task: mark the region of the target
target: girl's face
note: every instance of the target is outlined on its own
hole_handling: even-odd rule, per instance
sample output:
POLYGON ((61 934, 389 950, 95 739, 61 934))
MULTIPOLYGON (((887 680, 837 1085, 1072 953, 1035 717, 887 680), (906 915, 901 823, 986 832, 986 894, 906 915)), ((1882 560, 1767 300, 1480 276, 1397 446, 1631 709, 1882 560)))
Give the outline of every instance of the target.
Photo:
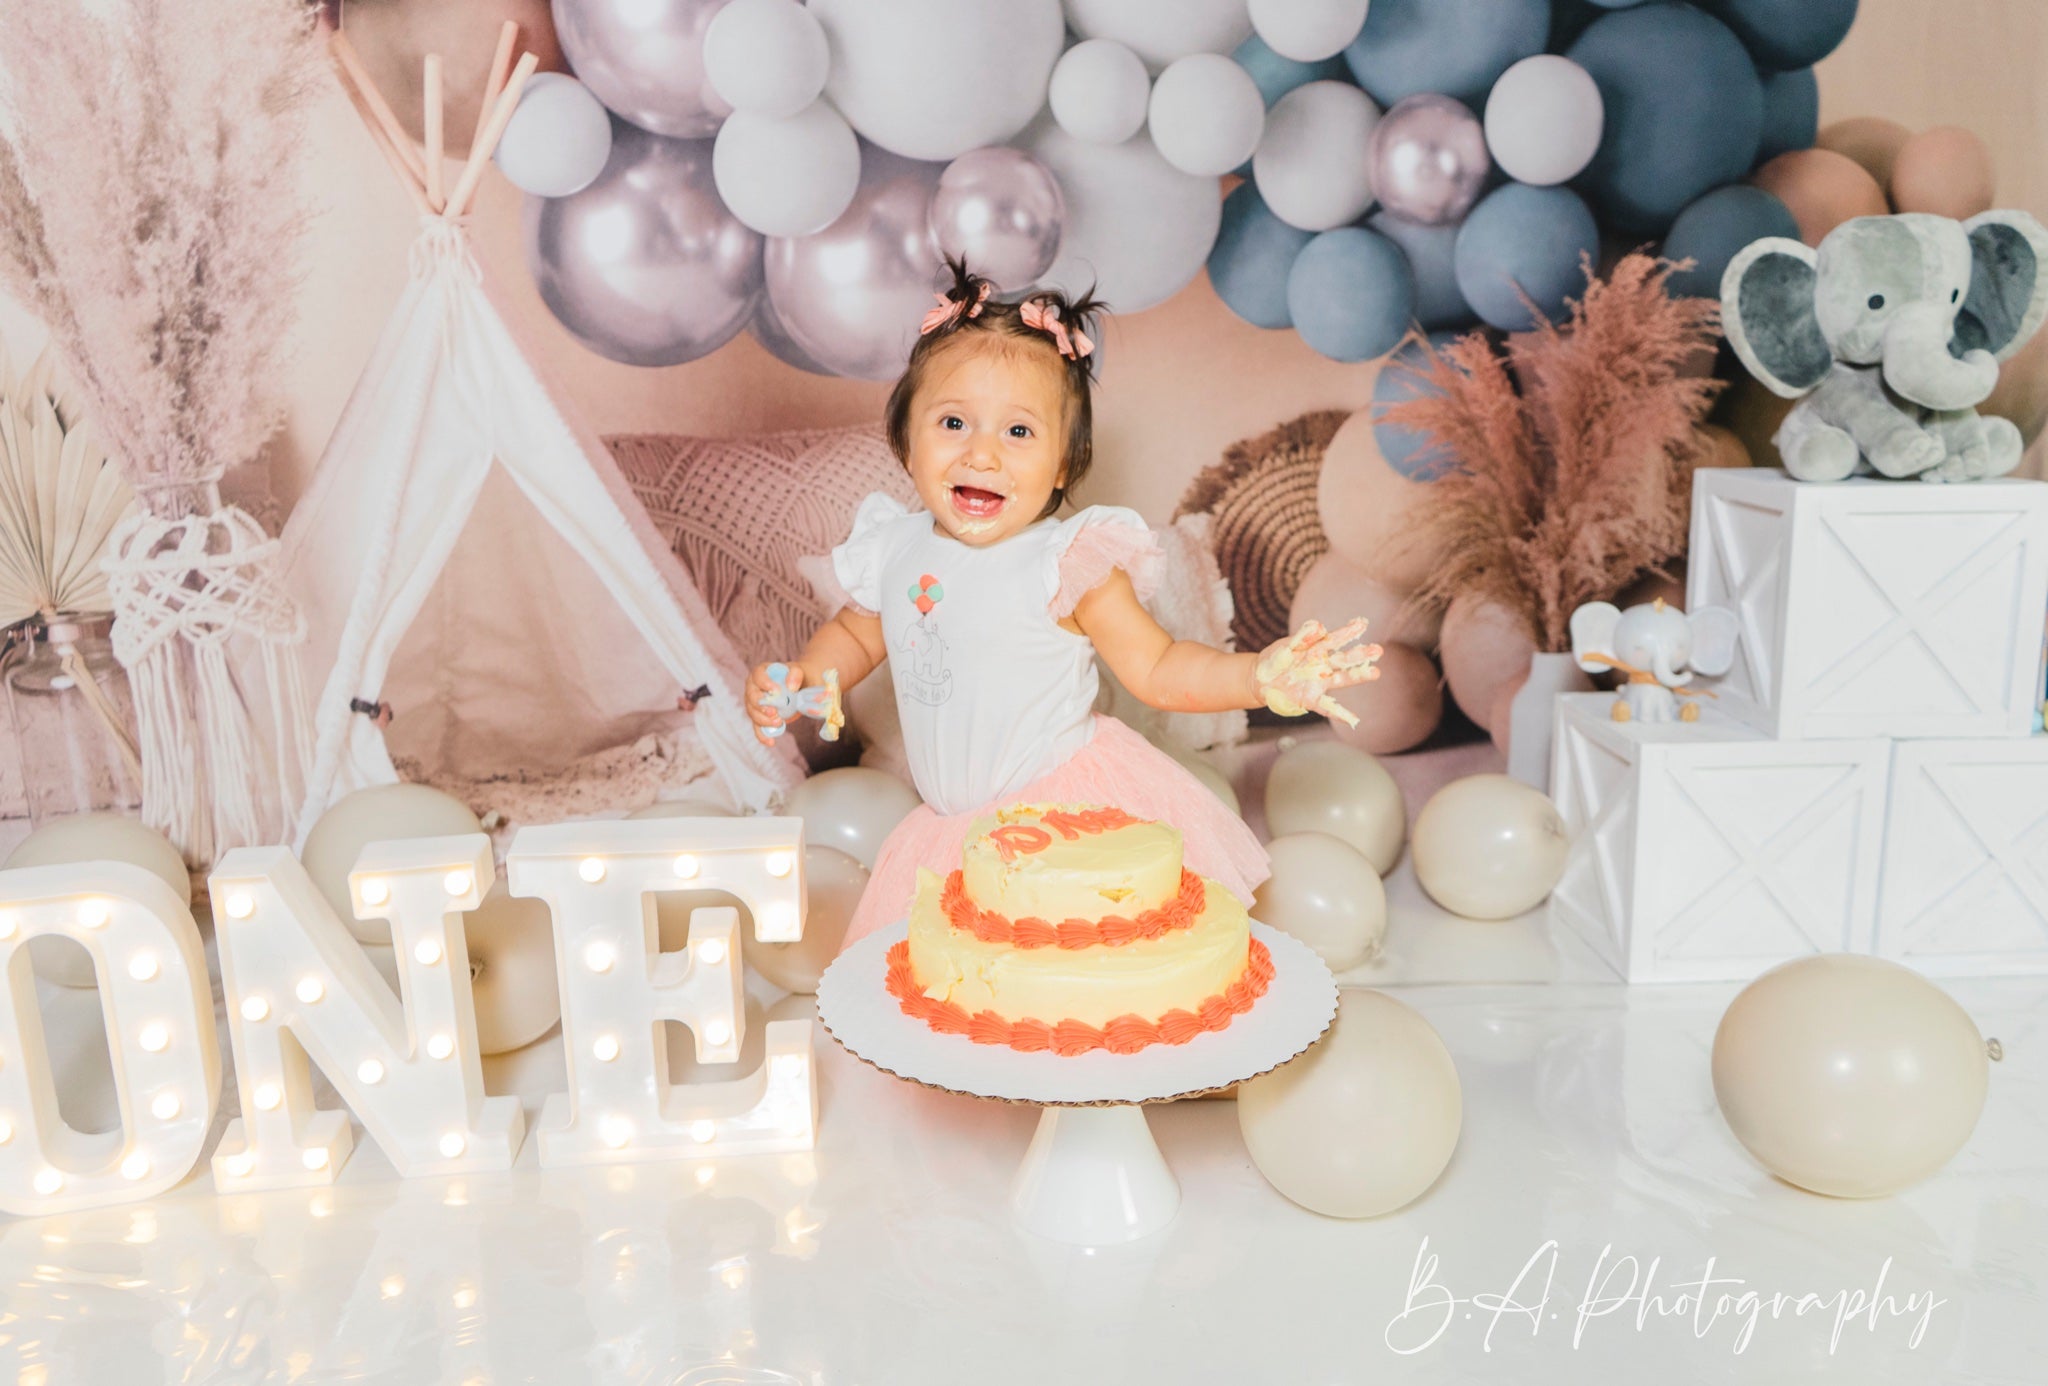
POLYGON ((933 359, 911 408, 907 469, 922 501, 945 533, 966 544, 983 547, 1015 535, 1039 518, 1055 489, 1065 484, 1062 370, 1050 353, 1004 348, 992 343, 962 343, 933 359))

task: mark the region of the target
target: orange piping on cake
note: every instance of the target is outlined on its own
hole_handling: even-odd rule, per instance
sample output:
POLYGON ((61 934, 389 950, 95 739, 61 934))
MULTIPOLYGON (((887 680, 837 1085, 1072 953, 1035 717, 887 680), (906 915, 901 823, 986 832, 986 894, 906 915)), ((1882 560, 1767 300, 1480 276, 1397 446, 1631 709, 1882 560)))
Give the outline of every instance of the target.
POLYGON ((1030 1018, 1012 1021, 986 1009, 970 1015, 957 1004, 929 997, 918 987, 909 961, 907 940, 894 944, 887 954, 886 988, 906 1015, 924 1022, 937 1033, 964 1035, 975 1043, 1006 1046, 1024 1052, 1051 1051, 1067 1057, 1101 1049, 1128 1054, 1156 1043, 1183 1044, 1201 1034, 1224 1030, 1236 1016, 1245 1013, 1267 990, 1275 973, 1269 952, 1259 940, 1249 942, 1246 970, 1225 991, 1202 1002, 1195 1013, 1177 1007, 1152 1022, 1135 1015, 1116 1016, 1100 1028, 1071 1018, 1052 1023, 1030 1018))
POLYGON ((941 907, 950 925, 984 942, 1008 944, 1021 950, 1052 946, 1074 950, 1100 945, 1121 946, 1192 926, 1206 905, 1206 889, 1202 878, 1183 868, 1178 892, 1172 900, 1131 918, 1113 915, 1097 920, 1070 918, 1056 925, 1034 917, 1011 920, 991 910, 982 909, 967 897, 962 870, 952 871, 941 890, 941 907))

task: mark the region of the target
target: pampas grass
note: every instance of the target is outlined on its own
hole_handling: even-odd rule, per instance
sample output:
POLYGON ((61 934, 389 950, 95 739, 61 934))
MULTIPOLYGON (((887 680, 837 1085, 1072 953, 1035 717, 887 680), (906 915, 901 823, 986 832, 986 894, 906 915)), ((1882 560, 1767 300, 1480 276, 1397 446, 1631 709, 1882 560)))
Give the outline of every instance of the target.
POLYGON ((1721 384, 1681 370, 1718 339, 1718 306, 1712 300, 1670 297, 1664 284, 1674 266, 1637 252, 1623 257, 1603 281, 1587 267, 1587 291, 1561 327, 1538 315, 1535 330, 1508 336, 1504 354, 1477 332, 1437 349, 1426 347, 1417 375, 1428 391, 1382 408, 1379 417, 1388 423, 1429 433, 1458 465, 1428 487, 1411 541, 1433 556, 1429 574, 1411 601, 1438 612, 1461 594, 1496 603, 1523 620, 1542 651, 1569 650, 1569 617, 1581 603, 1610 598, 1637 576, 1661 570, 1685 549, 1698 426, 1721 384))

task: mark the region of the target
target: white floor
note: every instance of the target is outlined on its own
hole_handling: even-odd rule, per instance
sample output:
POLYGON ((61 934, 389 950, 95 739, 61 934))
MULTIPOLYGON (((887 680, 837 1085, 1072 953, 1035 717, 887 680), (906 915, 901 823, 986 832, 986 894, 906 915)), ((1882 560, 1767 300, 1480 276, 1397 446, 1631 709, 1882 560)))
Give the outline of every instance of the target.
MULTIPOLYGON (((366 1139, 331 1191, 216 1197, 205 1174, 149 1203, 78 1216, 0 1221, 0 1380, 27 1383, 264 1382, 1000 1383, 1697 1382, 2041 1382, 2048 1341, 2048 980, 1956 982, 1949 989, 2005 1048, 1976 1137, 1946 1170, 1903 1195, 1871 1202, 1827 1201, 1774 1181, 1751 1162, 1718 1118, 1706 1066, 1713 1029, 1735 986, 1623 987, 1552 936, 1540 916, 1492 926, 1451 920, 1427 904, 1403 867, 1392 878, 1388 953, 1344 981, 1392 989, 1442 1033, 1465 1085, 1464 1135, 1452 1164, 1428 1196, 1393 1216, 1358 1224, 1318 1218, 1276 1194, 1249 1162, 1228 1100, 1152 1108, 1152 1127, 1183 1189, 1183 1210, 1167 1231, 1135 1247, 1085 1252, 1014 1232, 1003 1201, 1036 1119, 1034 1110, 947 1096, 890 1079, 818 1039, 824 1114, 815 1155, 542 1174, 528 1149, 510 1175, 400 1181, 366 1139), (1711 1274, 1708 1312, 1680 1298, 1711 1274)), ((45 1022, 80 1125, 112 1119, 106 1093, 92 1088, 95 1001, 42 986, 45 1022)), ((493 1089, 521 1093, 532 1116, 563 1075, 553 1040, 485 1065, 493 1089)), ((1418 805, 1428 782, 1492 765, 1468 747, 1397 767, 1418 805)))

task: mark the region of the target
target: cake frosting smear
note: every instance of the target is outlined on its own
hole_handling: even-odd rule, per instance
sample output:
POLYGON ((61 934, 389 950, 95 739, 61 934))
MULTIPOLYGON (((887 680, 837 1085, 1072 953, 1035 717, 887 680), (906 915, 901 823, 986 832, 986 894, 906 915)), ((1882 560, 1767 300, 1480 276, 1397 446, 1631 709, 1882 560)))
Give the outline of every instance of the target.
POLYGON ((1019 805, 982 818, 970 829, 961 866, 944 878, 921 870, 906 939, 889 950, 887 986, 904 1011, 938 1031, 1010 1048, 1077 1054, 1099 1049, 1126 1054, 1156 1043, 1178 1044, 1227 1026, 1265 993, 1273 974, 1265 947, 1251 938, 1245 907, 1224 887, 1184 869, 1180 831, 1110 807, 1086 805, 1019 805))

